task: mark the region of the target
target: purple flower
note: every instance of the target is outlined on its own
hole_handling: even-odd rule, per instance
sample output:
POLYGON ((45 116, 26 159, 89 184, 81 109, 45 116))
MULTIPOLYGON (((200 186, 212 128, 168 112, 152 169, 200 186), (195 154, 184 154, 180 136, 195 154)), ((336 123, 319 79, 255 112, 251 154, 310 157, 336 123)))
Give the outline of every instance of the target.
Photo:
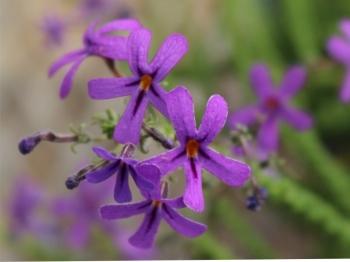
POLYGON ((258 101, 256 105, 248 106, 239 110, 232 115, 229 122, 230 127, 234 129, 239 124, 250 126, 257 124, 261 124, 257 136, 257 147, 264 152, 269 153, 276 151, 278 147, 278 137, 279 139, 278 128, 279 120, 282 119, 290 124, 298 130, 302 131, 310 128, 312 124, 312 120, 310 116, 290 106, 289 101, 303 85, 305 80, 306 74, 303 68, 296 66, 289 69, 285 75, 279 90, 274 88, 274 85, 271 79, 269 69, 264 65, 258 64, 252 67, 250 75, 251 83, 258 97, 258 101))
POLYGON ((96 22, 90 25, 84 35, 83 40, 84 47, 81 49, 67 53, 52 64, 49 70, 49 77, 53 76, 60 68, 70 63, 73 63, 71 67, 66 74, 61 84, 60 93, 60 97, 63 99, 69 94, 74 76, 81 63, 89 56, 97 56, 108 59, 127 60, 127 51, 126 47, 127 41, 127 37, 123 36, 111 35, 109 34, 115 31, 131 31, 141 27, 140 23, 133 19, 122 19, 118 20, 115 20, 104 25, 100 29, 96 30, 96 22))
POLYGON ((24 177, 19 177, 15 180, 13 189, 11 193, 8 205, 9 213, 9 226, 11 233, 16 236, 24 232, 30 232, 37 235, 41 233, 39 229, 42 221, 38 218, 37 213, 39 207, 42 203, 43 199, 43 194, 39 187, 26 177, 22 176, 24 177))
POLYGON ((55 215, 59 217, 61 221, 68 221, 68 226, 63 232, 64 236, 70 247, 74 249, 79 249, 87 245, 91 235, 93 227, 98 226, 113 238, 116 231, 112 224, 100 218, 98 210, 102 204, 109 200, 109 196, 110 184, 105 184, 97 186, 93 186, 87 183, 81 183, 81 184, 76 191, 68 191, 72 192, 69 196, 58 198, 53 201, 53 210, 55 215))
POLYGON ((180 166, 184 167, 186 179, 186 187, 184 195, 184 203, 190 208, 198 212, 204 211, 204 202, 202 190, 202 186, 201 169, 202 167, 221 180, 231 186, 242 186, 250 176, 250 167, 244 163, 234 160, 223 155, 212 149, 208 146, 214 139, 224 126, 227 117, 228 109, 227 104, 221 96, 217 95, 212 95, 208 101, 204 115, 199 129, 196 128, 196 122, 194 112, 194 106, 191 95, 187 89, 183 87, 176 88, 167 95, 167 99, 169 116, 175 129, 180 145, 176 148, 145 161, 159 166, 164 175, 180 166))
POLYGON ((106 205, 101 208, 101 216, 105 219, 116 219, 127 218, 135 215, 145 213, 144 218, 142 223, 134 235, 130 237, 129 241, 133 246, 141 248, 148 248, 152 247, 155 237, 162 219, 164 219, 167 224, 177 232, 187 237, 196 237, 202 234, 206 231, 206 226, 184 217, 174 209, 184 208, 185 206, 182 198, 168 199, 165 197, 166 193, 161 193, 159 182, 160 174, 160 170, 154 165, 144 164, 139 167, 146 176, 154 181, 155 184, 158 184, 158 190, 152 192, 144 193, 146 200, 137 203, 118 205, 106 205))
POLYGON ((187 41, 184 36, 177 34, 173 34, 167 37, 151 62, 148 62, 148 55, 151 39, 151 32, 145 29, 141 29, 135 31, 130 34, 128 42, 128 56, 129 66, 133 75, 129 77, 115 78, 103 78, 91 80, 88 85, 91 98, 96 99, 109 99, 117 97, 131 96, 130 100, 125 111, 115 129, 114 134, 114 139, 121 143, 129 143, 138 144, 140 136, 140 132, 145 112, 149 102, 165 116, 168 116, 165 98, 166 92, 160 84, 169 73, 181 59, 188 49, 187 41))
POLYGON ((45 37, 45 41, 46 45, 52 47, 56 47, 61 46, 63 42, 63 38, 66 26, 64 21, 60 18, 54 15, 50 15, 52 16, 45 16, 43 19, 40 27, 43 32, 45 37))
POLYGON ((86 176, 87 181, 91 183, 99 183, 107 179, 115 174, 116 180, 114 190, 114 199, 118 202, 122 203, 131 201, 132 197, 128 182, 129 181, 129 173, 135 182, 139 189, 152 190, 154 187, 151 182, 144 178, 142 173, 138 172, 136 167, 137 161, 127 156, 122 155, 118 157, 104 149, 100 147, 94 147, 93 151, 96 155, 105 160, 104 164, 97 168, 87 173, 86 176))
POLYGON ((346 69, 346 73, 345 78, 343 82, 340 94, 340 97, 343 102, 350 102, 350 19, 343 19, 340 23, 340 29, 344 35, 340 37, 341 36, 334 36, 329 39, 327 46, 328 51, 331 56, 336 60, 344 65, 346 69))

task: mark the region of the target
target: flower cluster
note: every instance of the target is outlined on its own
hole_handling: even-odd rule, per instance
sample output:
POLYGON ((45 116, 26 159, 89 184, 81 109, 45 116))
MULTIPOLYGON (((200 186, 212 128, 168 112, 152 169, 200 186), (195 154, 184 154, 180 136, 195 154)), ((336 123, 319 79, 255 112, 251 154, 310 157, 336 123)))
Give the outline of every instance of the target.
MULTIPOLYGON (((112 140, 113 147, 110 151, 96 144, 91 148, 97 159, 66 180, 66 186, 70 189, 78 187, 81 182, 94 184, 101 183, 112 185, 112 189, 96 194, 96 198, 85 199, 82 192, 78 207, 73 201, 67 203, 61 202, 58 209, 60 216, 67 212, 76 218, 77 224, 70 236, 73 245, 82 245, 86 240, 88 233, 88 224, 96 217, 94 211, 99 208, 100 216, 106 220, 123 219, 143 214, 144 218, 140 226, 129 239, 129 243, 135 247, 142 248, 152 248, 161 221, 165 222, 176 232, 186 237, 196 237, 206 232, 207 226, 183 216, 177 209, 187 208, 195 212, 203 212, 205 208, 201 170, 205 170, 229 186, 242 188, 249 180, 254 188, 246 200, 246 207, 254 211, 259 210, 269 193, 260 186, 251 174, 251 169, 248 164, 231 158, 215 150, 214 142, 226 123, 230 107, 222 96, 214 94, 208 100, 198 128, 195 116, 195 104, 190 90, 182 85, 172 86, 170 91, 163 82, 188 51, 189 47, 186 37, 178 33, 170 34, 159 47, 152 59, 149 58, 152 36, 152 32, 135 19, 118 19, 97 27, 97 22, 91 23, 83 36, 83 47, 64 55, 53 63, 48 71, 50 77, 67 64, 72 64, 61 82, 60 95, 62 99, 67 97, 73 85, 73 79, 80 65, 87 57, 96 56, 106 63, 112 74, 110 78, 96 78, 88 80, 87 91, 92 100, 107 100, 116 98, 129 97, 128 103, 119 119, 110 114, 106 121, 102 119, 101 129, 107 140, 112 140), (173 141, 156 128, 147 126, 147 119, 150 106, 161 114, 155 114, 171 125, 175 137, 173 141), (143 132, 161 145, 166 152, 149 156, 141 160, 134 157, 137 151, 144 152, 143 143, 144 136, 143 132), (174 182, 169 175, 181 168, 185 178, 183 193, 175 197, 170 197, 169 190, 174 182), (102 206, 99 196, 111 192, 116 203, 102 206), (122 74, 116 67, 115 61, 127 63, 130 70, 129 74, 122 74), (142 199, 132 202, 134 198, 129 181, 130 176, 142 199), (111 184, 112 176, 116 181, 111 184)), ((257 64, 251 67, 250 76, 251 84, 258 98, 256 104, 245 107, 230 115, 228 125, 235 133, 238 147, 234 150, 250 161, 254 158, 259 158, 261 166, 269 162, 269 156, 278 150, 280 122, 287 122, 300 132, 312 127, 312 118, 306 113, 300 111, 291 105, 291 100, 305 84, 306 70, 300 66, 293 66, 287 71, 278 88, 276 89, 267 65, 257 64), (252 135, 256 144, 244 139, 252 135)), ((89 143, 95 141, 80 129, 71 135, 57 134, 50 131, 36 133, 21 140, 18 148, 22 154, 29 154, 41 141, 60 142, 89 143)), ((348 39, 350 35, 350 21, 343 21, 340 26, 347 39, 332 36, 328 45, 331 55, 344 64, 349 72, 350 45, 348 39)), ((349 81, 345 80, 341 96, 344 101, 349 101, 349 81)))
MULTIPOLYGON (((88 92, 91 98, 101 100, 119 97, 130 96, 129 102, 114 129, 113 138, 118 145, 123 145, 120 155, 98 146, 93 147, 93 151, 99 159, 98 163, 89 165, 75 176, 69 178, 66 183, 68 188, 76 188, 83 179, 90 183, 99 183, 115 176, 114 200, 122 204, 102 206, 101 216, 106 219, 120 219, 143 213, 145 214, 144 221, 136 232, 129 240, 132 245, 142 248, 148 248, 152 246, 159 225, 162 219, 176 231, 187 237, 196 237, 206 231, 206 226, 182 216, 175 209, 188 208, 201 213, 205 208, 203 195, 201 169, 203 168, 230 186, 243 186, 250 176, 250 167, 246 164, 226 156, 209 147, 226 123, 228 112, 228 105, 221 95, 214 95, 209 98, 200 126, 196 129, 195 110, 194 104, 190 91, 184 86, 177 86, 170 92, 165 89, 162 82, 188 51, 188 42, 183 35, 176 33, 169 35, 164 41, 152 60, 148 59, 152 36, 151 32, 134 19, 120 19, 107 23, 96 30, 96 23, 92 23, 85 32, 83 39, 84 47, 65 55, 51 65, 48 76, 54 75, 60 68, 69 63, 73 64, 63 79, 60 91, 60 97, 65 98, 71 90, 74 75, 82 61, 89 56, 97 56, 104 60, 113 74, 113 78, 99 78, 88 81, 88 92), (162 143, 168 151, 141 161, 134 159, 134 151, 139 144, 147 110, 149 103, 171 123, 176 133, 178 145, 166 141, 162 143), (167 198, 169 182, 166 176, 179 167, 183 167, 186 179, 184 193, 176 198, 167 198), (133 200, 129 184, 130 175, 145 200, 137 203, 127 203, 133 200), (114 61, 127 61, 132 75, 122 76, 115 67, 114 61), (115 35, 120 31, 127 31, 129 35, 115 35)), ((31 152, 41 140, 56 142, 69 142, 68 138, 49 132, 41 132, 22 140, 19 146, 20 151, 24 154, 31 152)), ((151 128, 146 130, 161 141, 162 137, 151 128)), ((71 136, 69 141, 76 141, 79 136, 71 136)))

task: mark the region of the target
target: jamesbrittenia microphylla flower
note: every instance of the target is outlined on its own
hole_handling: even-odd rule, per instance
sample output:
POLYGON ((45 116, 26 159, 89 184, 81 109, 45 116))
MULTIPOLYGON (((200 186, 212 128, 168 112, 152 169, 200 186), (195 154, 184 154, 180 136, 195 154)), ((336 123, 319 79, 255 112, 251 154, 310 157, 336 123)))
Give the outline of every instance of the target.
POLYGON ((140 139, 140 133, 145 113, 149 102, 160 112, 166 117, 168 116, 167 107, 165 99, 166 92, 161 85, 161 82, 181 59, 188 49, 187 39, 179 34, 173 34, 167 37, 151 62, 147 62, 151 39, 151 31, 144 29, 140 29, 131 33, 128 40, 128 63, 133 76, 116 78, 103 78, 91 80, 88 84, 90 97, 93 99, 109 99, 117 97, 131 96, 130 100, 121 118, 114 131, 114 139, 121 143, 129 143, 138 144, 140 139))
MULTIPOLYGON (((183 35, 175 33, 168 36, 149 63, 148 56, 151 40, 151 33, 148 29, 142 28, 136 20, 114 20, 95 31, 95 24, 91 24, 84 37, 84 48, 67 54, 53 64, 50 69, 50 76, 66 64, 74 63, 61 84, 61 98, 66 97, 71 89, 73 76, 81 62, 87 57, 92 55, 101 57, 115 76, 114 78, 99 78, 88 81, 88 92, 92 99, 109 99, 117 97, 130 96, 130 100, 119 120, 110 110, 107 118, 100 118, 92 123, 100 125, 104 140, 109 140, 113 147, 111 151, 93 144, 93 151, 99 159, 88 165, 66 180, 66 188, 73 189, 84 183, 112 183, 110 177, 114 176, 113 196, 115 201, 124 204, 103 206, 101 210, 102 217, 106 219, 126 218, 138 214, 145 213, 144 221, 129 241, 135 247, 148 248, 152 246, 162 218, 177 232, 187 237, 197 237, 206 231, 206 226, 184 217, 174 209, 189 208, 194 211, 201 212, 205 209, 202 185, 202 168, 230 186, 241 187, 251 178, 251 169, 247 164, 225 156, 209 147, 225 125, 229 107, 221 95, 214 95, 209 98, 200 126, 197 130, 194 109, 194 102, 188 89, 180 86, 169 92, 164 89, 162 82, 182 58, 188 49, 188 43, 183 35), (169 121, 176 133, 176 142, 167 137, 156 127, 149 127, 144 118, 149 102, 169 121), (179 167, 183 167, 186 179, 184 193, 176 198, 167 198, 167 189, 173 182, 168 181, 168 174, 179 167), (144 154, 142 130, 157 143, 170 151, 151 156, 144 160, 137 160, 135 154, 137 149, 144 154), (129 185, 129 175, 133 179, 144 200, 137 203, 126 203, 132 201, 132 191, 129 185), (120 61, 127 60, 132 76, 122 76, 113 64, 115 60, 120 61), (128 36, 109 35, 109 33, 121 30, 130 31, 128 36), (121 149, 120 156, 113 153, 121 149)), ((101 140, 101 136, 95 137, 85 132, 84 127, 71 129, 72 134, 60 134, 50 131, 41 131, 23 139, 18 146, 21 154, 29 154, 42 141, 62 143, 86 144, 101 140)), ((85 237, 72 234, 74 238, 85 237)), ((82 230, 82 234, 87 234, 87 230, 82 230)))
POLYGON ((230 128, 235 129, 240 123, 249 127, 258 124, 257 143, 258 149, 267 154, 278 150, 279 130, 279 124, 280 120, 287 122, 300 131, 308 129, 312 126, 312 118, 307 114, 294 108, 290 104, 290 100, 304 85, 306 74, 305 70, 301 67, 295 66, 289 69, 285 75, 280 85, 279 89, 275 88, 268 67, 262 64, 257 64, 252 67, 250 74, 251 84, 258 98, 257 104, 245 107, 233 113, 229 119, 229 124, 230 128))
POLYGON ((78 50, 69 52, 54 62, 49 69, 49 77, 51 77, 60 69, 67 64, 72 63, 72 65, 64 77, 61 84, 60 91, 60 96, 62 99, 67 97, 72 87, 74 76, 80 65, 88 56, 97 56, 107 60, 107 62, 118 60, 122 61, 127 59, 127 52, 126 48, 127 40, 127 36, 113 35, 111 33, 123 31, 131 31, 141 27, 140 23, 136 20, 132 19, 122 19, 120 20, 115 20, 104 25, 100 28, 96 30, 96 21, 90 24, 83 37, 84 48, 78 50))

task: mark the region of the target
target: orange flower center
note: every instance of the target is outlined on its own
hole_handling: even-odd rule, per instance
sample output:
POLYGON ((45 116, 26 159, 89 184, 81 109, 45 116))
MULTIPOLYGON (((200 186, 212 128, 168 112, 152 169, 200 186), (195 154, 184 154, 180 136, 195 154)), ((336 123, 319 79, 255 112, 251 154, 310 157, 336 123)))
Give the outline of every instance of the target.
POLYGON ((199 146, 200 146, 199 142, 193 139, 191 139, 187 142, 186 146, 186 150, 187 156, 192 158, 197 156, 198 154, 199 146))
POLYGON ((153 80, 151 76, 149 75, 144 75, 141 77, 140 84, 140 89, 144 91, 147 91, 150 87, 152 83, 152 79, 153 80))
POLYGON ((161 206, 162 202, 158 200, 154 200, 152 203, 154 207, 160 208, 159 207, 161 206))

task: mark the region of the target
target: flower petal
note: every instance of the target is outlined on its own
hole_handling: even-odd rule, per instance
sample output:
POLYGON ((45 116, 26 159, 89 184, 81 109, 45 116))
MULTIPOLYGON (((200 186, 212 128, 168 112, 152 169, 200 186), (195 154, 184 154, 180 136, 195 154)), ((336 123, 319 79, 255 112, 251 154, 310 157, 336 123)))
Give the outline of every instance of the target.
POLYGON ((129 36, 127 46, 128 46, 129 62, 129 66, 131 71, 136 75, 140 76, 143 74, 150 73, 151 69, 148 63, 148 54, 150 46, 151 38, 151 32, 146 29, 140 29, 132 32, 129 36))
POLYGON ((120 143, 124 144, 127 143, 138 144, 140 139, 140 134, 144 116, 148 104, 148 100, 147 96, 145 92, 137 89, 133 94, 127 106, 114 131, 114 139, 120 143))
POLYGON ((249 178, 251 173, 250 167, 246 164, 237 160, 227 157, 212 149, 208 148, 203 152, 206 154, 200 154, 200 160, 202 164, 203 168, 204 168, 213 175, 227 184, 231 186, 241 186, 245 184, 249 178))
POLYGON ((48 73, 49 77, 51 77, 61 68, 67 64, 72 62, 77 59, 85 55, 86 51, 82 49, 80 50, 78 50, 70 52, 64 55, 60 58, 55 61, 50 67, 48 73))
POLYGON ((266 122, 262 124, 258 133, 257 142, 258 140, 258 148, 269 153, 277 151, 278 147, 279 134, 278 133, 278 123, 276 118, 275 117, 271 117, 266 120, 266 122))
POLYGON ((155 199, 159 199, 160 197, 160 178, 161 174, 159 168, 156 166, 152 164, 144 163, 139 163, 135 168, 134 177, 135 175, 134 179, 139 188, 143 195, 147 198, 155 199))
POLYGON ((188 208, 192 209, 196 212, 200 212, 204 211, 204 199, 202 189, 202 182, 201 167, 199 162, 195 159, 190 159, 184 163, 184 169, 186 180, 186 186, 184 194, 184 202, 188 208))
POLYGON ((143 248, 151 248, 154 242, 155 237, 159 227, 161 220, 160 209, 156 207, 153 207, 145 214, 144 219, 142 223, 134 235, 130 237, 129 242, 131 244, 136 247, 143 248))
POLYGON ((350 102, 350 69, 347 69, 346 75, 345 76, 345 80, 344 78, 342 86, 341 90, 340 95, 341 100, 345 103, 350 102))
POLYGON ((163 80, 167 75, 175 66, 182 58, 188 49, 188 44, 187 40, 182 34, 174 33, 167 37, 158 51, 151 63, 151 67, 153 72, 155 72, 154 80, 158 82, 163 80))
POLYGON ((107 179, 111 176, 116 173, 120 162, 118 159, 118 161, 110 163, 103 167, 96 170, 91 171, 86 174, 86 178, 88 182, 93 183, 98 183, 103 181, 107 179))
POLYGON ((196 127, 196 123, 194 111, 194 105, 193 100, 191 94, 188 89, 182 86, 179 86, 172 90, 166 97, 168 109, 169 117, 175 129, 178 140, 183 144, 186 142, 187 137, 195 137, 197 132, 196 127))
POLYGON ((284 107, 281 113, 283 118, 295 128, 300 131, 302 131, 311 128, 313 122, 311 117, 307 114, 303 112, 298 110, 291 107, 284 107))
POLYGON ((350 39, 350 19, 343 19, 340 23, 340 28, 341 30, 348 39, 350 39))
POLYGON ((328 42, 327 47, 328 51, 333 58, 344 64, 349 64, 350 58, 350 44, 344 39, 340 37, 331 37, 329 41, 328 42))
POLYGON ((187 237, 191 238, 196 237, 202 234, 207 230, 206 226, 197 222, 187 218, 181 215, 166 204, 163 204, 162 209, 162 215, 163 217, 172 228, 177 232, 187 237))
POLYGON ((227 118, 228 112, 228 106, 226 102, 222 96, 218 95, 214 95, 209 98, 207 103, 206 110, 203 116, 198 132, 199 137, 203 144, 209 144, 214 139, 224 126, 227 118))
POLYGON ((151 200, 146 200, 141 202, 129 204, 111 205, 106 205, 100 208, 100 213, 102 218, 105 219, 116 219, 127 218, 145 212, 148 208, 149 210, 152 202, 151 200))
POLYGON ((127 18, 123 19, 117 19, 107 23, 102 26, 98 31, 99 34, 103 34, 108 33, 115 31, 130 31, 141 28, 142 26, 138 20, 130 18, 127 18))
POLYGON ((134 90, 137 89, 138 81, 137 83, 137 78, 133 77, 125 77, 120 78, 99 78, 88 81, 88 90, 89 96, 93 99, 111 99, 111 98, 127 96, 131 95, 134 90))
POLYGON ((150 163, 155 165, 160 169, 162 177, 163 176, 165 175, 169 172, 174 170, 183 164, 186 160, 187 159, 185 149, 182 147, 177 147, 177 148, 167 151, 164 153, 155 156, 144 161, 142 162, 145 163, 150 163))
POLYGON ((86 56, 83 56, 77 60, 71 67, 68 71, 63 80, 61 84, 60 91, 60 98, 63 99, 67 97, 72 87, 73 77, 74 77, 77 70, 82 62, 85 60, 86 56))
POLYGON ((289 98, 295 95, 298 91, 298 90, 302 88, 305 82, 306 78, 306 71, 303 67, 299 66, 294 66, 289 69, 286 73, 281 84, 280 89, 281 95, 287 98, 289 98))
POLYGON ((255 123, 259 114, 259 109, 257 106, 253 105, 251 106, 243 107, 232 113, 231 114, 228 121, 230 129, 236 129, 238 124, 244 125, 248 127, 255 123))
POLYGON ((167 108, 166 99, 167 92, 162 88, 160 84, 153 84, 151 88, 148 92, 147 94, 151 103, 152 103, 153 107, 154 107, 167 118, 169 117, 167 108))
POLYGON ((114 199, 119 203, 123 203, 128 202, 132 200, 132 197, 129 185, 129 177, 127 164, 123 162, 121 162, 118 169, 118 173, 116 176, 116 181, 114 191, 114 199))
POLYGON ((273 82, 271 78, 270 71, 266 65, 260 64, 256 64, 251 68, 250 75, 251 84, 258 97, 262 99, 273 93, 273 82))
POLYGON ((99 157, 105 160, 107 160, 112 161, 117 159, 117 157, 113 154, 104 148, 102 147, 96 146, 92 148, 92 151, 99 157))
POLYGON ((163 199, 163 202, 170 206, 170 207, 178 209, 183 208, 187 207, 186 206, 184 202, 182 195, 181 197, 179 197, 171 199, 163 199))

